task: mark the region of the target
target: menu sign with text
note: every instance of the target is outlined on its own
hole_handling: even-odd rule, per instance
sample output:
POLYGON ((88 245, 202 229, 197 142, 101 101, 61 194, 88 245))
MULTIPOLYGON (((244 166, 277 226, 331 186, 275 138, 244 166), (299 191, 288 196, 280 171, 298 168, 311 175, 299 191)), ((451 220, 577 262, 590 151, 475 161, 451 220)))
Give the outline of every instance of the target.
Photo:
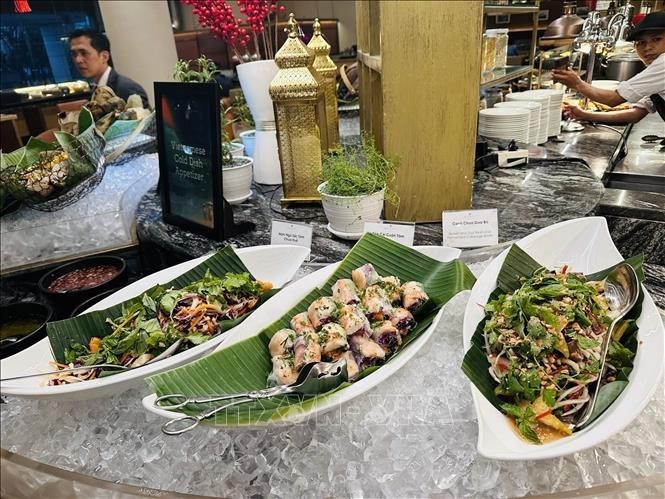
POLYGON ((498 214, 497 209, 478 209, 474 210, 444 211, 442 217, 443 245, 456 248, 461 248, 480 247, 498 244, 498 214))
POLYGON ((221 133, 219 89, 217 83, 171 83, 155 82, 155 93, 162 210, 165 221, 216 239, 224 239, 223 199, 220 160, 221 133))

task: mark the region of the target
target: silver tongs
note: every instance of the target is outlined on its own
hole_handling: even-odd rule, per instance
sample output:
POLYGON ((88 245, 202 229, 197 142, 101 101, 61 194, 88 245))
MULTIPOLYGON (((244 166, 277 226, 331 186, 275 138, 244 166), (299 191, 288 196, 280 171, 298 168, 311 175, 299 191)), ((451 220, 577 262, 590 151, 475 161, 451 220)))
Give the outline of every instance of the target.
POLYGON ((155 408, 167 410, 179 409, 189 405, 204 404, 235 399, 241 399, 204 411, 197 415, 188 415, 166 422, 162 427, 162 431, 168 435, 178 435, 193 429, 202 421, 230 407, 258 400, 279 396, 297 396, 301 397, 312 396, 332 390, 348 380, 347 364, 345 358, 333 363, 321 362, 307 364, 301 369, 295 382, 289 385, 284 385, 241 393, 216 396, 195 397, 191 398, 183 394, 169 394, 158 397, 153 403, 155 408))

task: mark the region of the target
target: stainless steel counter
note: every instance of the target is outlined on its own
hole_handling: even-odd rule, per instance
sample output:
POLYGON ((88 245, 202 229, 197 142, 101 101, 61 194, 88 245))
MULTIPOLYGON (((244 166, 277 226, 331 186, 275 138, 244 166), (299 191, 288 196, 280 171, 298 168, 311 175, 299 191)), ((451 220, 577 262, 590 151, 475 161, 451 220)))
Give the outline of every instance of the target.
POLYGON ((665 194, 665 146, 661 145, 659 141, 648 143, 641 139, 647 135, 656 135, 665 138, 665 122, 656 114, 651 114, 633 126, 625 140, 625 156, 616 163, 608 174, 608 182, 610 186, 614 184, 628 188, 632 186, 640 190, 645 190, 649 192, 657 192, 665 194))

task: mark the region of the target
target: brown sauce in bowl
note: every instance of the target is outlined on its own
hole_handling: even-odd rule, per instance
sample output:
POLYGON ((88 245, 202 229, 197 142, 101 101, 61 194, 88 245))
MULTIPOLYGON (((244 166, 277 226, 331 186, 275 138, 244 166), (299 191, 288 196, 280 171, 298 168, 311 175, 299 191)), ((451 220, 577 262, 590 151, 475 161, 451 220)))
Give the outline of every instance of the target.
POLYGON ((109 281, 117 275, 121 271, 117 266, 109 265, 95 265, 75 270, 58 277, 51 282, 47 289, 52 292, 59 293, 63 293, 85 289, 97 286, 109 281))

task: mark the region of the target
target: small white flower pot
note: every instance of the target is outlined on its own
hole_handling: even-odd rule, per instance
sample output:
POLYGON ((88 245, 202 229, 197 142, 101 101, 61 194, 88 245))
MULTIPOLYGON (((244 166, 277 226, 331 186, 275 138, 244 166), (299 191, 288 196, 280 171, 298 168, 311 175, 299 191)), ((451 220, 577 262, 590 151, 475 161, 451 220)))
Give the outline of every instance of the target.
POLYGON ((255 132, 255 130, 248 130, 240 133, 240 138, 242 142, 245 147, 245 151, 247 156, 254 157, 255 132))
POLYGON ((239 157, 244 156, 245 148, 244 144, 239 141, 233 141, 229 142, 232 156, 237 157, 239 157))
POLYGON ((362 236, 365 222, 379 222, 384 203, 385 189, 371 194, 356 196, 338 196, 325 193, 327 181, 318 186, 317 190, 320 194, 324 211, 329 222, 328 230, 336 236, 346 239, 358 239, 362 236))
POLYGON ((252 171, 253 159, 246 156, 233 156, 233 166, 224 166, 222 172, 223 194, 224 198, 231 204, 238 204, 248 199, 251 195, 252 171))

